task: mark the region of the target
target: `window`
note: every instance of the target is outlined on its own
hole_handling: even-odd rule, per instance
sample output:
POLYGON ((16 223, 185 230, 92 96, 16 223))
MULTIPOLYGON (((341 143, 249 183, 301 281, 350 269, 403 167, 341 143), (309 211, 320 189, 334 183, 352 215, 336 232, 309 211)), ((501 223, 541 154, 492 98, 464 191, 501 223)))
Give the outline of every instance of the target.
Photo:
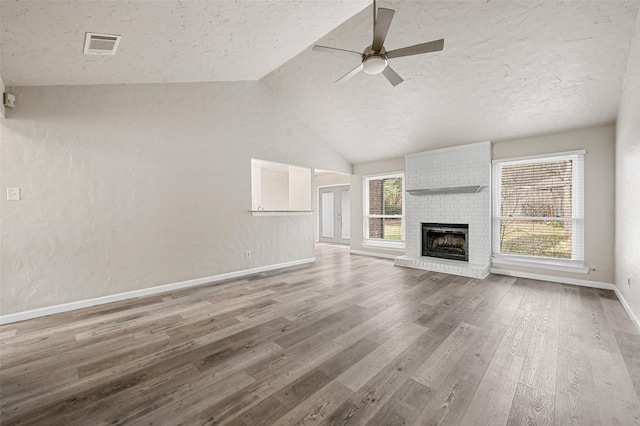
POLYGON ((493 169, 494 187, 493 231, 494 257, 504 256, 501 260, 516 259, 539 262, 573 262, 578 266, 582 265, 584 258, 584 204, 583 195, 584 167, 584 151, 559 155, 503 161, 495 161, 493 169))
POLYGON ((404 248, 404 213, 403 176, 402 172, 385 175, 364 177, 364 244, 386 247, 404 248))

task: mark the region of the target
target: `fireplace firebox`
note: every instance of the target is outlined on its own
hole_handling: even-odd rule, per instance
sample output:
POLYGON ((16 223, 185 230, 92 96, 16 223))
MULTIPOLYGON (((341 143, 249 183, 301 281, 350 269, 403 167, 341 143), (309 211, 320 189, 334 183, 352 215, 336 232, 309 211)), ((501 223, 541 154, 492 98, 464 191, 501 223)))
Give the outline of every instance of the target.
POLYGON ((468 261, 468 224, 422 223, 422 256, 435 257, 454 260, 464 261, 468 261))

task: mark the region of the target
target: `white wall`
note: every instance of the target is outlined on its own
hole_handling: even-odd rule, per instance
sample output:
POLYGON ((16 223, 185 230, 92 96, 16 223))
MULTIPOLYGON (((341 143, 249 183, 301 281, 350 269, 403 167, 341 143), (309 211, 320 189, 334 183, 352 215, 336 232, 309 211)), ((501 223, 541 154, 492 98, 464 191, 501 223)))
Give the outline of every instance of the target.
POLYGON ((494 267, 504 269, 607 283, 612 283, 614 278, 614 167, 615 129, 613 125, 609 125, 524 139, 495 143, 493 147, 493 159, 501 159, 582 149, 586 149, 585 166, 585 265, 592 268, 587 275, 505 265, 494 262, 494 267))
POLYGON ((311 171, 309 168, 305 168, 293 166, 289 166, 289 175, 288 190, 289 204, 288 208, 292 210, 311 210, 311 193, 312 189, 311 176, 311 171))
POLYGON ((289 210, 289 174, 286 172, 281 172, 263 169, 261 173, 261 207, 265 210, 289 210))
POLYGON ((363 177, 370 175, 381 174, 395 172, 403 172, 405 166, 403 157, 399 157, 386 160, 359 164, 353 166, 353 173, 351 177, 351 242, 350 246, 352 251, 362 251, 390 256, 400 256, 404 254, 405 250, 385 249, 372 246, 363 246, 363 177))
MULTIPOLYGON (((0 101, 0 118, 4 118, 5 116, 5 110, 4 103, 1 98, 0 101)), ((0 95, 1 97, 5 90, 5 88, 2 77, 0 74, 0 95)), ((2 46, 2 30, 1 21, 2 21, 0 18, 0 46, 2 46)), ((2 65, 2 52, 1 54, 2 49, 0 49, 0 73, 1 75, 2 65)), ((0 0, 0 10, 1 8, 1 4, 2 2, 0 0)), ((0 15, 1 17, 1 13, 0 11, 0 15)))
POLYGON ((349 173, 352 167, 277 101, 259 82, 227 83, 161 84, 111 86, 25 87, 11 89, 20 99, 16 109, 7 111, 8 118, 0 122, 2 132, 0 174, 2 192, 7 187, 22 187, 23 201, 0 201, 2 262, 1 267, 2 297, 0 309, 1 315, 213 275, 314 257, 314 228, 312 216, 251 217, 251 157, 349 173), (244 259, 244 250, 252 250, 252 259, 244 259))
POLYGON ((630 57, 623 89, 619 106, 616 133, 616 227, 615 250, 616 260, 615 283, 637 317, 640 317, 640 15, 636 25, 636 31, 632 41, 630 57), (631 276, 631 288, 627 283, 631 276))

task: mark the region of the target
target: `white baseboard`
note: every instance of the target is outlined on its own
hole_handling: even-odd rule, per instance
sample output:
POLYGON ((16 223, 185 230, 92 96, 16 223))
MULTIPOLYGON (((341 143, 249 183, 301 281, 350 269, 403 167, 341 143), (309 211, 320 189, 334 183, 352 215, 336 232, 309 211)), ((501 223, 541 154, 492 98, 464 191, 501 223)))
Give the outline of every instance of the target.
POLYGON ((635 313, 631 308, 622 294, 618 289, 617 286, 614 289, 614 290, 623 307, 627 313, 634 324, 637 330, 640 332, 640 321, 636 314, 635 313))
POLYGON ((495 268, 491 268, 490 272, 496 274, 538 280, 555 282, 580 286, 594 288, 610 290, 616 290, 615 284, 596 281, 586 280, 571 278, 555 276, 533 273, 501 269, 495 268))
POLYGON ((357 250, 350 250, 350 254, 362 255, 376 257, 391 259, 396 259, 397 257, 402 255, 403 254, 393 255, 388 254, 373 252, 357 250))
POLYGON ((533 279, 555 282, 580 286, 614 291, 620 302, 634 324, 636 328, 640 331, 640 320, 631 308, 622 294, 614 284, 595 281, 577 279, 564 277, 550 276, 539 274, 491 268, 491 273, 510 276, 533 279))
POLYGON ((39 317, 45 316, 118 301, 172 291, 221 281, 251 275, 262 272, 301 265, 315 262, 316 257, 304 259, 259 267, 190 280, 153 287, 78 301, 46 307, 10 314, 0 316, 0 324, 7 324, 39 317))

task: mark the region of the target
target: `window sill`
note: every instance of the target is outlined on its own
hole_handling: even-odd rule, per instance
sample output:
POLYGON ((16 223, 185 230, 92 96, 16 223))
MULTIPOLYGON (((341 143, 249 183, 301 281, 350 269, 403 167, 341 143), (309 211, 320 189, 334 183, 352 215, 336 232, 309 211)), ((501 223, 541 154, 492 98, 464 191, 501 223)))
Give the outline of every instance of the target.
POLYGON ((310 215, 314 212, 310 210, 290 210, 292 211, 286 210, 250 210, 252 216, 298 216, 310 215))
POLYGON ((518 266, 542 269, 565 272, 585 274, 589 273, 589 268, 584 266, 584 262, 570 261, 565 261, 546 259, 536 259, 525 257, 516 257, 500 255, 494 255, 492 258, 492 263, 494 264, 518 266))
POLYGON ((380 240, 368 239, 364 239, 362 246, 365 247, 373 247, 390 249, 403 250, 405 249, 405 241, 390 241, 380 240))

